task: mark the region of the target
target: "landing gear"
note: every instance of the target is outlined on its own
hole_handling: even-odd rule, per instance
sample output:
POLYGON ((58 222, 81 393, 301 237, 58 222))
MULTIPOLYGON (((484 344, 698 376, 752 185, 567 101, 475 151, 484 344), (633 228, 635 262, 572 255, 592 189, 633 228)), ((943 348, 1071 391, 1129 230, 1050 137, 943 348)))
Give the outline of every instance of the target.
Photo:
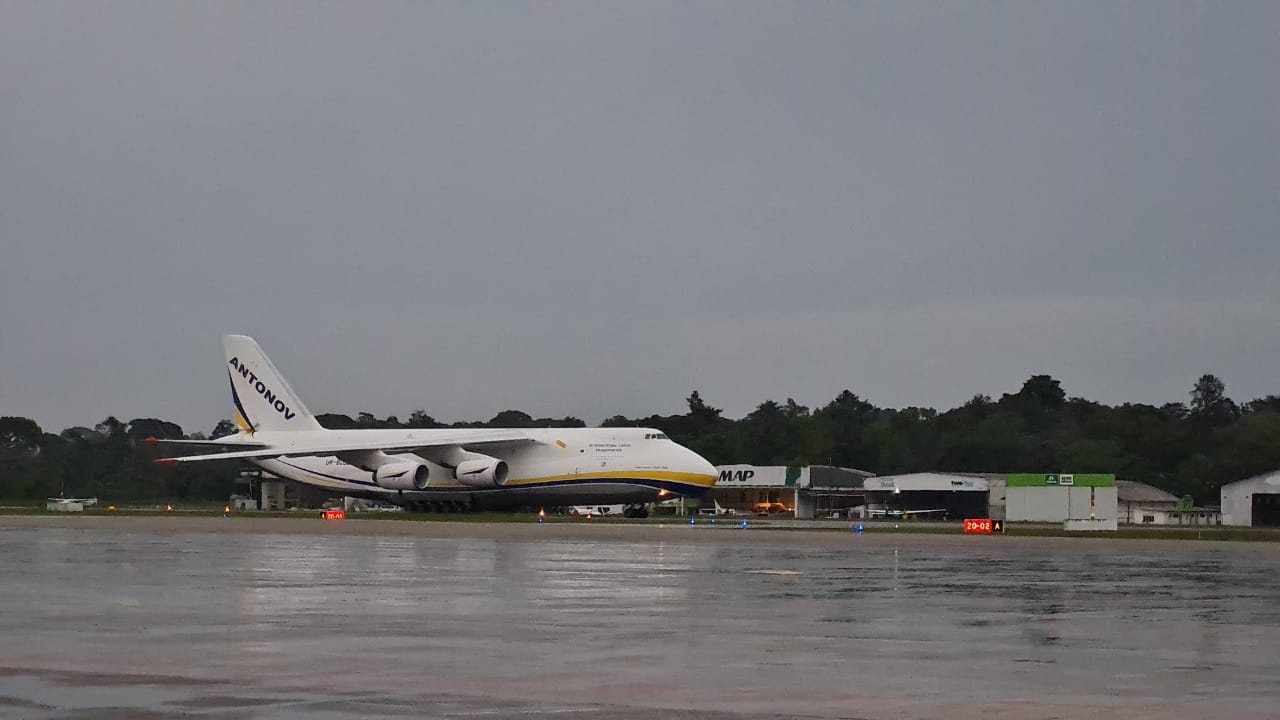
POLYGON ((649 513, 645 505, 641 504, 626 505, 622 513, 624 518, 635 518, 640 519, 647 518, 649 513))

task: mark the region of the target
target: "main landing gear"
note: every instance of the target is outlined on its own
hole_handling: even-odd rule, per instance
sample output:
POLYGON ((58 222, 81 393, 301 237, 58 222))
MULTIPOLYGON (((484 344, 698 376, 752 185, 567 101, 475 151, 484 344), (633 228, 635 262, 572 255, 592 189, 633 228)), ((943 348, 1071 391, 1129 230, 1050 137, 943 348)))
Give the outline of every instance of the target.
POLYGON ((643 504, 633 504, 625 506, 622 513, 624 518, 635 518, 640 519, 647 518, 649 513, 645 505, 643 504))

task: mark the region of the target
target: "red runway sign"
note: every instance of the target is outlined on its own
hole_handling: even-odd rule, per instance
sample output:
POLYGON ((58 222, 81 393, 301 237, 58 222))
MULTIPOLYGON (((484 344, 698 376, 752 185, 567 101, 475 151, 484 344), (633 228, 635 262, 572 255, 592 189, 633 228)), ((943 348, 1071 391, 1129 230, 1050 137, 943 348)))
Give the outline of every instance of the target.
POLYGON ((345 518, 345 512, 342 510, 325 510, 322 517, 326 520, 341 520, 345 518))
POLYGON ((1003 532, 1003 521, 988 519, 964 519, 963 532, 967 534, 989 534, 995 532, 1003 532))

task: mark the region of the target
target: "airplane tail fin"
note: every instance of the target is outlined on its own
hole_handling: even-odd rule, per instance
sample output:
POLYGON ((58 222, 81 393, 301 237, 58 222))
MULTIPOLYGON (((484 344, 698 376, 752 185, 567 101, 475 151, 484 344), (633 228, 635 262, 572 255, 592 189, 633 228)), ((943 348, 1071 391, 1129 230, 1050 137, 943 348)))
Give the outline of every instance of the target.
POLYGON ((235 413, 235 421, 240 430, 250 435, 257 431, 299 431, 323 429, 254 340, 248 336, 228 335, 223 338, 224 353, 230 380, 235 413))

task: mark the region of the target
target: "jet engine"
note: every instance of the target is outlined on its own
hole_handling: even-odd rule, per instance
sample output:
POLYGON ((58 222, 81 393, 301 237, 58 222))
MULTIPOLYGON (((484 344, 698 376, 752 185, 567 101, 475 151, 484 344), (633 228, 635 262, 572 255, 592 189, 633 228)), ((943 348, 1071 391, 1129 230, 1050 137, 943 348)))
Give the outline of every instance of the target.
POLYGON ((454 472, 455 478, 458 482, 468 487, 477 488, 495 488, 504 486, 508 476, 508 467, 505 461, 485 456, 478 458, 466 460, 457 465, 454 472))
POLYGON ((374 471, 374 479, 381 488, 392 490, 423 490, 427 487, 430 471, 426 463, 406 462, 394 462, 378 466, 374 471))

